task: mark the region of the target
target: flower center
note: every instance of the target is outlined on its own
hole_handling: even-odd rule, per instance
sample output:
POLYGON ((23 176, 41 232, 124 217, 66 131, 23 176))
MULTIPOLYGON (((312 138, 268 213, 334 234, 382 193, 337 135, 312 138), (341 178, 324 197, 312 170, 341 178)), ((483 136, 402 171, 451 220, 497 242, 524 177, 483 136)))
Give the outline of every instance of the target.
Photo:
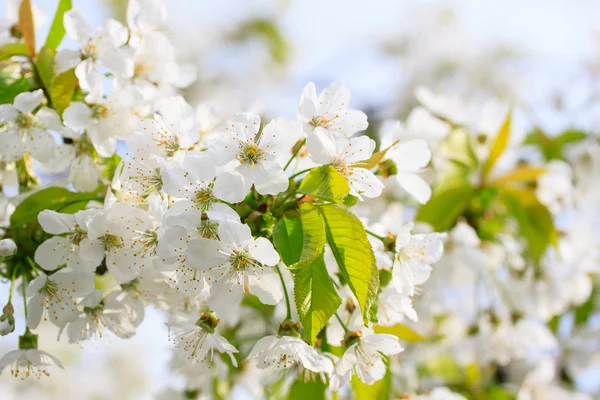
POLYGON ((206 212, 212 205, 217 199, 213 196, 212 191, 212 185, 207 185, 199 188, 196 192, 194 201, 196 202, 202 211, 202 212, 206 212))
POLYGON ((242 271, 253 265, 253 261, 248 251, 242 250, 244 251, 233 251, 230 257, 230 263, 233 268, 237 271, 242 271))
POLYGON ((109 234, 107 234, 99 238, 100 241, 103 245, 106 251, 116 250, 122 247, 123 245, 123 241, 121 237, 115 235, 109 234))
POLYGON ((219 226, 218 222, 214 222, 207 219, 202 219, 200 226, 196 227, 201 237, 208 239, 214 239, 218 238, 218 226, 219 226))
POLYGON ((22 129, 28 129, 32 128, 35 124, 35 118, 29 113, 19 113, 19 115, 16 121, 16 124, 22 129))
POLYGON ((68 237, 72 244, 78 246, 81 242, 83 239, 87 238, 87 232, 83 231, 79 225, 75 225, 74 229, 68 237))
POLYGON ((252 141, 248 141, 241 145, 241 152, 237 155, 237 159, 239 160, 241 164, 247 164, 253 166, 265 158, 265 152, 259 148, 258 144, 252 141))
POLYGON ((330 121, 326 118, 323 116, 314 116, 308 123, 314 127, 327 127, 327 126, 330 121))

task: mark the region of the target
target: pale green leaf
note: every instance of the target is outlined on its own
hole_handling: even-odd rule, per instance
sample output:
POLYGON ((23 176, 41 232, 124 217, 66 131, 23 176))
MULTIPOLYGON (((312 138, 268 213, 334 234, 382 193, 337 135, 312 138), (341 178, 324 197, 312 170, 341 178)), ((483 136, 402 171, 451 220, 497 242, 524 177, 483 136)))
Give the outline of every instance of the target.
POLYGON ((487 159, 482 168, 482 176, 487 177, 494 166, 496 162, 504 152, 508 144, 510 133, 512 116, 512 112, 510 109, 503 123, 498 132, 490 149, 490 153, 487 159))
POLYGON ((491 183, 491 185, 504 185, 509 183, 520 182, 535 182, 537 178, 547 172, 546 168, 523 165, 518 167, 504 175, 495 179, 491 183))
POLYGON ((37 220, 38 213, 46 209, 54 210, 58 212, 68 211, 73 212, 84 207, 87 202, 94 200, 103 201, 103 198, 94 193, 72 192, 64 188, 58 187, 50 187, 38 191, 30 195, 19 204, 11 216, 10 220, 11 226, 19 226, 37 220), (74 207, 74 204, 78 204, 81 208, 74 207))
POLYGON ((328 243, 345 280, 356 297, 361 308, 364 321, 368 325, 370 307, 374 303, 379 285, 379 274, 375 272, 377 267, 373 250, 368 240, 366 231, 361 221, 346 208, 338 205, 331 204, 318 207, 325 222, 327 238, 328 243))
POLYGON ((502 191, 504 203, 508 208, 511 216, 515 218, 518 222, 520 231, 527 241, 529 253, 533 260, 537 263, 549 245, 556 245, 557 233, 553 221, 552 216, 548 209, 534 196, 523 196, 524 191, 512 190, 511 191, 502 191))
POLYGON ((300 380, 296 380, 292 385, 289 391, 287 399, 290 400, 324 400, 327 398, 325 394, 327 386, 322 380, 317 377, 313 380, 308 381, 300 380))
POLYGON ((70 104, 77 85, 78 81, 73 70, 69 70, 55 77, 52 82, 52 86, 50 96, 52 100, 54 108, 60 116, 63 112, 70 104))
POLYGON ((45 47, 52 49, 57 49, 61 42, 65 34, 65 29, 63 24, 64 14, 72 8, 72 0, 60 0, 49 32, 45 43, 45 47))
POLYGON ((469 183, 464 183, 450 187, 445 188, 441 191, 434 193, 429 202, 422 206, 418 211, 415 219, 429 224, 437 231, 446 231, 453 227, 457 219, 468 207, 475 190, 469 183))
POLYGON ((290 268, 294 281, 294 293, 297 310, 304 327, 305 334, 308 338, 310 343, 314 343, 318 334, 325 326, 341 304, 342 300, 337 293, 329 275, 323 257, 323 253, 316 258, 310 261, 301 262, 296 264, 290 268))
POLYGON ((18 43, 8 43, 0 47, 0 61, 5 60, 11 57, 16 56, 24 56, 28 55, 28 50, 27 46, 23 43, 16 42, 18 43))
POLYGON ((373 328, 375 333, 382 334, 389 334, 393 335, 397 337, 402 341, 409 342, 421 342, 427 340, 421 335, 415 331, 411 328, 405 325, 401 324, 396 324, 392 326, 376 326, 373 328))
POLYGON ((323 328, 338 308, 342 301, 337 293, 329 276, 323 258, 323 254, 326 238, 324 222, 318 210, 311 203, 304 203, 300 209, 300 220, 301 224, 300 231, 302 237, 298 238, 298 228, 295 221, 291 220, 285 225, 280 225, 279 232, 275 237, 280 236, 274 241, 280 242, 278 248, 286 248, 282 255, 290 249, 290 259, 293 251, 297 251, 299 239, 301 252, 298 262, 288 267, 294 279, 294 292, 296 307, 304 328, 306 336, 312 344, 315 340, 317 335, 323 328), (287 241, 288 238, 294 239, 287 241))
POLYGON ((312 169, 310 173, 305 176, 298 189, 298 192, 315 197, 334 202, 341 203, 346 195, 350 192, 350 188, 345 178, 331 165, 325 165, 312 169))
POLYGON ((36 59, 35 64, 38 75, 40 78, 44 87, 46 88, 48 93, 51 93, 52 86, 52 82, 54 77, 54 62, 55 52, 52 48, 43 47, 39 52, 36 59))
POLYGON ((295 217, 283 218, 276 223, 273 230, 273 240, 275 247, 279 253, 284 263, 289 266, 299 261, 302 252, 303 244, 303 238, 302 225, 298 216, 295 217))
POLYGON ((351 167, 355 168, 359 168, 372 169, 379 165, 385 156, 388 151, 400 141, 398 140, 383 150, 380 151, 373 154, 370 158, 366 160, 360 161, 351 165, 351 167))
POLYGON ((352 389, 354 393, 354 400, 387 400, 391 398, 392 380, 392 376, 388 366, 385 376, 380 380, 375 382, 371 385, 368 385, 359 380, 358 376, 354 375, 351 382, 352 389))

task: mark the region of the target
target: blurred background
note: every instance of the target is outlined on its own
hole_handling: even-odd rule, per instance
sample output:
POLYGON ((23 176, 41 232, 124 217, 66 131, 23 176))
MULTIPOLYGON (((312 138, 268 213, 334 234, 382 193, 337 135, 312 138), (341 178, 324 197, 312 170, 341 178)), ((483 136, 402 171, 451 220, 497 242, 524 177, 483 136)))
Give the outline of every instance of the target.
MULTIPOLYGON (((334 81, 345 83, 352 91, 352 107, 368 113, 372 124, 387 118, 404 119, 416 104, 414 89, 425 84, 436 92, 452 93, 467 102, 482 102, 493 97, 512 102, 526 113, 522 123, 528 128, 539 126, 550 134, 574 127, 597 133, 600 114, 598 107, 600 60, 600 29, 597 22, 600 11, 600 2, 596 0, 463 1, 357 0, 229 0, 213 1, 191 0, 168 0, 170 32, 181 59, 198 65, 198 80, 183 93, 192 105, 211 100, 225 108, 224 112, 253 111, 265 115, 294 117, 299 96, 307 82, 314 81, 319 89, 334 81)), ((181 378, 170 374, 168 367, 170 352, 163 316, 150 308, 136 336, 126 341, 115 338, 79 348, 54 339, 53 335, 40 335, 42 346, 70 365, 66 371, 58 371, 51 379, 33 382, 41 391, 30 390, 31 382, 17 383, 7 373, 0 377, 0 398, 42 398, 40 393, 53 398, 82 399, 127 399, 170 398, 165 389, 182 385, 181 378)), ((74 0, 73 5, 83 11, 93 27, 110 17, 123 21, 127 2, 118 0, 74 0)), ((53 0, 33 0, 33 4, 47 16, 46 23, 39 27, 38 34, 45 38, 57 3, 53 0)), ((0 340, 0 354, 15 347, 16 334, 0 340)), ((6 18, 7 0, 1 0, 0 18, 6 18)), ((0 291, 6 291, 9 285, 0 285, 0 291)), ((70 44, 66 39, 62 46, 68 48, 70 44)))

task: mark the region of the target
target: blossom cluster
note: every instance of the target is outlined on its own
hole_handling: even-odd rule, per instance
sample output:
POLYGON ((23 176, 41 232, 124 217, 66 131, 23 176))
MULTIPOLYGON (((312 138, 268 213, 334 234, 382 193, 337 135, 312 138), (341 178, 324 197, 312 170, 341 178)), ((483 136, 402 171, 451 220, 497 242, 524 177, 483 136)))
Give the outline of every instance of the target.
POLYGON ((10 285, 0 320, 0 335, 21 331, 17 346, 0 358, 0 369, 22 379, 47 376, 64 364, 40 344, 48 330, 71 345, 133 339, 152 308, 165 320, 172 352, 169 370, 183 377, 183 387, 165 389, 157 398, 232 397, 239 387, 255 398, 320 397, 448 399, 477 398, 582 398, 597 392, 598 358, 596 296, 600 256, 596 227, 600 146, 595 138, 580 131, 551 136, 539 130, 526 134, 515 118, 520 111, 494 100, 480 106, 421 87, 414 92, 419 104, 404 122, 388 120, 375 132, 364 112, 350 108, 350 90, 336 82, 319 91, 313 82, 305 86, 292 117, 276 117, 215 107, 214 102, 192 105, 184 90, 196 80, 196 67, 181 61, 167 29, 167 6, 159 0, 129 0, 125 25, 111 18, 93 30, 80 10, 60 6, 45 44, 38 49, 33 38, 37 14, 28 0, 18 2, 18 16, 0 34, 0 60, 11 72, 10 97, 0 105, 0 274, 10 285), (59 47, 65 34, 78 48, 59 47), (23 297, 23 309, 16 307, 15 296, 23 297))

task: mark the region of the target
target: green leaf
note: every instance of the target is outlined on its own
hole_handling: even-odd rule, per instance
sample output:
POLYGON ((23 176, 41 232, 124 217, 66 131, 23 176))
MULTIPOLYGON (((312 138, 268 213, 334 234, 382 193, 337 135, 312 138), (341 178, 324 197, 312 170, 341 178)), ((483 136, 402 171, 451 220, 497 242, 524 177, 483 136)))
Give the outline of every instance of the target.
POLYGON ((315 197, 334 202, 341 203, 346 195, 350 192, 350 188, 345 178, 331 165, 325 165, 312 169, 311 171, 302 181, 298 189, 298 192, 315 197))
POLYGON ((19 226, 37 220, 38 213, 46 209, 54 210, 58 212, 64 212, 63 210, 74 212, 82 208, 78 208, 81 204, 73 206, 78 203, 86 203, 92 200, 103 200, 96 193, 72 192, 64 188, 58 187, 50 187, 36 192, 24 199, 17 207, 11 216, 10 221, 11 226, 19 226))
POLYGON ((72 8, 72 0, 60 0, 48 35, 45 43, 45 47, 52 49, 57 49, 61 42, 65 34, 65 29, 63 24, 64 14, 72 8))
POLYGON ((331 248, 342 275, 359 302, 365 324, 368 325, 370 309, 375 300, 379 286, 379 276, 373 250, 368 240, 366 231, 360 220, 346 208, 338 205, 331 204, 318 207, 322 215, 326 228, 327 242, 331 248))
POLYGON ((492 169, 496 162, 504 152, 507 146, 510 135, 511 124, 512 116, 512 110, 509 111, 502 125, 499 130, 491 147, 489 156, 482 168, 482 176, 487 177, 492 169))
POLYGON ((384 379, 374 382, 372 385, 368 385, 359 380, 355 374, 353 377, 351 383, 355 400, 387 400, 391 398, 392 380, 392 376, 388 366, 384 379))
POLYGON ((451 187, 448 187, 437 193, 434 193, 429 202, 422 206, 418 211, 415 219, 429 224, 437 231, 447 231, 455 224, 458 217, 468 208, 470 201, 476 190, 468 183, 464 182, 451 187))
POLYGON ((25 78, 21 78, 16 80, 9 83, 8 81, 4 80, 0 81, 0 104, 12 104, 14 101, 14 99, 18 94, 29 91, 29 81, 25 78))
POLYGON ((317 376, 314 380, 311 381, 297 380, 293 383, 290 389, 288 396, 288 400, 325 400, 326 398, 325 392, 328 386, 317 376))
POLYGON ((273 242, 283 261, 288 267, 299 261, 302 252, 303 242, 303 237, 302 226, 299 217, 292 217, 290 218, 284 218, 278 221, 275 226, 273 232, 273 242))
POLYGON ((50 93, 52 87, 52 83, 54 75, 54 62, 55 52, 52 48, 43 47, 39 52, 36 59, 35 63, 37 71, 42 83, 49 93, 50 93))
POLYGON ((408 326, 401 324, 397 324, 392 326, 375 326, 374 329, 375 333, 380 334, 390 334, 395 336, 399 338, 400 340, 408 342, 422 342, 427 340, 421 335, 408 326))
POLYGON ((577 130, 569 130, 565 131, 556 137, 549 137, 541 129, 535 129, 534 131, 528 134, 524 142, 524 144, 534 145, 538 147, 544 155, 545 159, 548 161, 555 159, 562 159, 565 145, 575 143, 585 139, 589 136, 587 133, 577 130))
POLYGON ((31 0, 22 0, 18 12, 18 28, 21 32, 26 45, 28 53, 31 58, 35 57, 36 50, 35 37, 35 30, 32 11, 31 4, 31 0))
POLYGON ((528 192, 524 190, 513 189, 509 190, 505 189, 502 193, 504 203, 510 211, 510 215, 516 219, 519 225, 520 231, 527 241, 529 253, 535 262, 538 263, 548 245, 556 243, 557 233, 554 227, 552 216, 547 208, 533 195, 528 195, 528 192))
POLYGON ((294 292, 296 307, 304 328, 305 333, 312 344, 317 336, 341 304, 342 300, 337 293, 326 268, 323 256, 324 247, 326 240, 324 221, 318 210, 311 203, 304 203, 300 208, 300 219, 285 219, 276 226, 277 231, 274 235, 276 246, 284 258, 299 260, 289 268, 294 280, 294 292))
POLYGON ((27 46, 23 43, 18 42, 16 43, 10 43, 3 45, 0 49, 0 62, 14 56, 24 56, 28 55, 28 50, 27 46))
POLYGON ((50 95, 55 109, 59 115, 62 115, 63 111, 69 106, 77 85, 78 81, 73 70, 69 70, 55 77, 52 82, 52 86, 50 95))
POLYGON ((351 165, 351 167, 358 168, 372 169, 380 164, 383 159, 388 151, 400 141, 397 140, 387 148, 378 152, 374 153, 369 159, 361 161, 351 165))
POLYGON ((310 343, 314 343, 319 332, 323 329, 342 303, 342 299, 338 295, 327 270, 324 260, 323 253, 315 259, 310 261, 298 263, 290 268, 294 281, 294 293, 297 310, 310 343))

